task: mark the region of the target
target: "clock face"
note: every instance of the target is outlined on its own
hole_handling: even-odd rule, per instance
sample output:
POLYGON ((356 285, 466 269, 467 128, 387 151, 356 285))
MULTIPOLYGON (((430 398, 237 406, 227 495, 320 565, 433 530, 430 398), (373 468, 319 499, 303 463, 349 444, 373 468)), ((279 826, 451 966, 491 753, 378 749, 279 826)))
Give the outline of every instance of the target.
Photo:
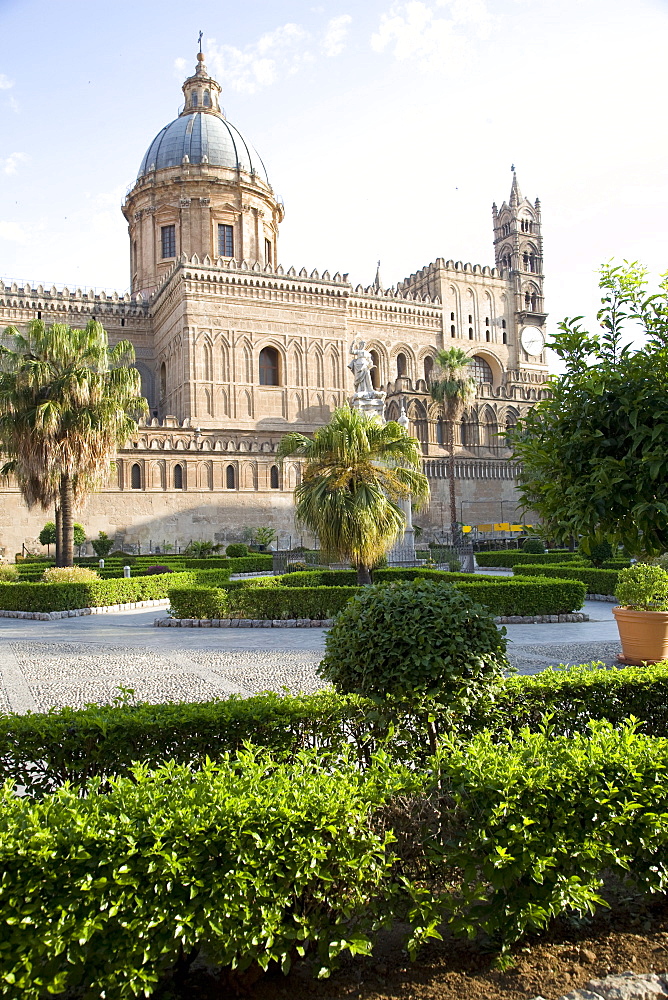
POLYGON ((545 344, 543 334, 535 327, 525 326, 521 332, 520 338, 522 346, 528 355, 533 356, 539 356, 543 351, 545 344))

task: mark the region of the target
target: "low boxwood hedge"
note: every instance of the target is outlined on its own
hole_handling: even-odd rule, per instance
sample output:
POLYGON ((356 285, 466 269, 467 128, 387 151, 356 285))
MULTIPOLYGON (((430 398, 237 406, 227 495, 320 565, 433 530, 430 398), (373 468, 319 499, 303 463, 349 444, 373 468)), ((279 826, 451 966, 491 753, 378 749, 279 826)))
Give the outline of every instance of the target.
MULTIPOLYGON (((359 589, 355 586, 293 586, 291 576, 300 578, 321 577, 320 573, 298 573, 282 578, 268 578, 257 586, 251 581, 233 581, 222 587, 219 595, 209 599, 201 585, 194 588, 179 586, 168 589, 173 617, 178 618, 216 618, 287 619, 308 618, 319 620, 333 617, 359 589), (217 609, 215 614, 201 613, 210 607, 217 609)), ((473 577, 469 574, 446 574, 439 571, 424 571, 419 575, 435 579, 440 583, 460 587, 474 600, 488 607, 493 614, 501 616, 556 615, 575 611, 582 607, 586 595, 583 583, 573 580, 545 579, 500 579, 493 577, 473 577)), ((327 579, 338 579, 330 573, 323 575, 327 579)))
POLYGON ((524 552, 520 550, 504 550, 500 551, 491 551, 475 552, 476 563, 482 567, 490 567, 511 568, 518 563, 526 564, 549 564, 575 561, 585 565, 586 561, 582 555, 576 552, 556 551, 548 551, 542 554, 524 552))
MULTIPOLYGON (((285 695, 268 692, 247 698, 236 696, 204 702, 185 703, 92 705, 84 709, 65 708, 44 713, 0 714, 0 781, 11 780, 37 798, 69 781, 78 787, 94 776, 129 775, 135 761, 155 768, 167 759, 194 766, 235 753, 249 741, 291 760, 304 748, 317 747, 337 754, 347 746, 355 750, 363 767, 374 749, 387 735, 391 719, 383 717, 378 704, 356 696, 343 696, 329 689, 310 695, 285 695)), ((639 720, 639 730, 649 736, 668 737, 668 661, 645 667, 606 668, 596 664, 546 670, 532 676, 516 675, 507 678, 497 694, 494 708, 478 715, 475 710, 463 721, 463 736, 487 729, 501 735, 508 730, 519 734, 524 727, 537 732, 548 720, 550 733, 567 736, 588 731, 590 719, 606 720, 619 727, 631 715, 639 720)), ((417 740, 405 740, 395 725, 391 750, 420 756, 424 749, 417 740)))
POLYGON ((578 580, 584 583, 587 593, 606 595, 614 594, 619 570, 603 569, 568 564, 561 565, 539 566, 522 563, 513 567, 513 574, 517 576, 530 577, 545 577, 578 580))
POLYGON ((197 583, 197 573, 187 572, 154 575, 124 579, 112 579, 91 581, 87 583, 49 584, 36 582, 0 583, 0 608, 9 611, 42 612, 60 611, 91 607, 100 607, 126 603, 167 598, 169 588, 179 584, 183 586, 197 583))

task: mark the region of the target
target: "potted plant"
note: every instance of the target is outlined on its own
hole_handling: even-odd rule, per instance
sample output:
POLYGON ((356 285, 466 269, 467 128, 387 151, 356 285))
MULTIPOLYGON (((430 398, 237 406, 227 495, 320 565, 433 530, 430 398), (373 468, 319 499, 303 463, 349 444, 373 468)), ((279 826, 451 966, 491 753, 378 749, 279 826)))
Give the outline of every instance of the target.
POLYGON ((668 572, 659 566, 637 563, 620 571, 615 594, 620 606, 612 609, 619 631, 623 652, 617 657, 620 662, 630 665, 641 665, 645 663, 655 663, 668 658, 668 572))

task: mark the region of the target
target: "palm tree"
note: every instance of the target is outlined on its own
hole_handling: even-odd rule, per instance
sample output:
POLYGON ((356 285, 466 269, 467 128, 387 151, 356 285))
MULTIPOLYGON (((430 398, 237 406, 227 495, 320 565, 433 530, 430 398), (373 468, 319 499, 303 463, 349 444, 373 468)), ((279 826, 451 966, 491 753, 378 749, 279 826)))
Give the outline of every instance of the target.
POLYGON ((278 449, 279 460, 294 454, 306 459, 302 480, 295 490, 296 518, 318 536, 326 558, 351 562, 357 569, 359 584, 371 583, 371 569, 387 551, 404 527, 406 517, 396 501, 409 498, 419 506, 429 499, 429 484, 421 469, 421 453, 418 441, 396 422, 382 423, 346 406, 336 410, 330 422, 310 438, 298 433, 290 433, 283 438, 278 449))
POLYGON ((461 419, 463 412, 475 399, 477 386, 474 378, 466 374, 467 367, 472 360, 462 349, 454 347, 439 351, 435 359, 437 367, 436 377, 431 380, 430 391, 432 398, 441 404, 446 425, 446 445, 448 452, 447 460, 452 541, 454 544, 459 534, 456 501, 455 476, 455 427, 461 419))
POLYGON ((55 502, 59 565, 73 565, 74 504, 108 477, 114 453, 138 427, 134 418, 148 411, 146 402, 140 395, 140 373, 132 367, 134 348, 125 340, 110 349, 106 332, 98 321, 91 319, 83 330, 60 324, 45 325, 41 320, 32 321, 25 336, 12 326, 4 331, 9 343, 0 345, 0 448, 8 458, 0 473, 13 473, 29 506, 39 503, 44 509, 55 502))

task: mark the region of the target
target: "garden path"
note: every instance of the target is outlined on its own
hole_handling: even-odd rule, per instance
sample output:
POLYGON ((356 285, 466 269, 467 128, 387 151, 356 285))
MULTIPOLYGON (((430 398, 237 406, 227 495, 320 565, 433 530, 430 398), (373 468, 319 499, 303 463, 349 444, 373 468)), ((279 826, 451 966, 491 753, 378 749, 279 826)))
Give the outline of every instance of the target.
MULTIPOLYGON (((119 695, 119 687, 132 689, 136 698, 154 701, 201 700, 237 693, 244 695, 263 690, 315 691, 322 686, 315 671, 324 649, 324 629, 155 629, 152 621, 166 612, 152 608, 52 621, 0 619, 0 710, 40 711, 65 705, 82 706, 88 702, 107 702, 119 695)), ((620 648, 610 604, 586 602, 590 622, 507 626, 510 660, 520 673, 534 673, 552 664, 603 661, 612 665, 620 648)))

